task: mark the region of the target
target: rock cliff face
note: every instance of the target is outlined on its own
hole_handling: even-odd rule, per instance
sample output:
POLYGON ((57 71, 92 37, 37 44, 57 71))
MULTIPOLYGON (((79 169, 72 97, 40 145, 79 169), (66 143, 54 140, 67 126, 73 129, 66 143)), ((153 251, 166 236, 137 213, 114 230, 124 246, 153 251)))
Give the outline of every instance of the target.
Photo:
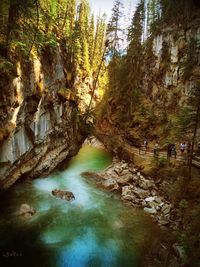
POLYGON ((143 90, 149 93, 152 100, 164 103, 166 105, 170 105, 173 100, 178 100, 177 104, 182 104, 190 93, 191 89, 196 85, 196 81, 200 79, 200 31, 199 22, 195 21, 189 25, 185 30, 176 26, 163 29, 161 33, 153 38, 152 47, 152 51, 153 55, 150 57, 146 54, 146 60, 150 60, 150 64, 143 66, 146 66, 144 70, 144 79, 142 85, 143 90), (178 99, 174 99, 178 97, 178 99))
POLYGON ((154 34, 148 39, 144 45, 143 54, 141 58, 141 77, 138 83, 138 88, 129 88, 121 89, 120 94, 114 90, 109 93, 105 98, 105 103, 102 108, 100 117, 97 123, 97 128, 98 136, 103 142, 116 147, 118 143, 118 136, 122 137, 120 140, 136 146, 141 144, 146 137, 150 142, 157 139, 161 140, 172 140, 175 142, 176 135, 173 131, 175 127, 176 120, 181 108, 186 104, 186 101, 191 91, 197 84, 200 80, 200 34, 199 19, 194 19, 187 27, 180 25, 172 25, 169 27, 161 29, 159 34, 154 34), (134 94, 134 90, 138 93, 139 97, 135 99, 131 100, 131 93, 134 94))
POLYGON ((75 155, 79 149, 86 136, 84 125, 79 109, 76 88, 70 85, 70 89, 67 88, 71 82, 66 70, 64 56, 59 45, 53 55, 45 56, 33 56, 32 60, 28 62, 17 62, 16 72, 16 78, 8 80, 4 79, 3 86, 0 98, 0 115, 1 119, 0 126, 0 188, 5 189, 12 185, 21 177, 36 177, 40 175, 45 175, 52 171, 60 162, 75 155))

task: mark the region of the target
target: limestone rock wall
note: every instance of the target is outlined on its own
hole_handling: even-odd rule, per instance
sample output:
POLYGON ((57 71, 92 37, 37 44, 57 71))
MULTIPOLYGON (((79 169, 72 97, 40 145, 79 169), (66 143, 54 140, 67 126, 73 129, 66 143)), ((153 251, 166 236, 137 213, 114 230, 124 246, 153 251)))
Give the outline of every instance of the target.
MULTIPOLYGON (((185 29, 180 29, 176 26, 170 28, 166 28, 159 34, 153 37, 152 48, 153 55, 150 60, 151 64, 147 64, 144 60, 144 79, 141 86, 142 90, 146 91, 153 101, 160 101, 162 105, 165 101, 165 105, 170 104, 174 98, 178 96, 177 104, 183 105, 191 90, 196 84, 196 83, 200 78, 200 28, 198 22, 194 22, 185 29)), ((148 55, 145 55, 147 60, 148 55)))
MULTIPOLYGON (((0 124, 0 188, 5 189, 12 185, 21 177, 35 177, 48 174, 61 162, 67 158, 69 158, 76 154, 85 138, 86 134, 82 130, 82 124, 81 115, 78 108, 78 99, 70 99, 59 94, 59 90, 65 90, 69 83, 65 72, 66 64, 60 47, 58 46, 51 60, 46 56, 43 57, 35 55, 30 62, 26 63, 18 61, 16 64, 16 77, 10 81, 6 81, 0 97, 0 115, 1 119, 0 124)), ((75 88, 72 86, 68 91, 72 92, 76 95, 75 88)))

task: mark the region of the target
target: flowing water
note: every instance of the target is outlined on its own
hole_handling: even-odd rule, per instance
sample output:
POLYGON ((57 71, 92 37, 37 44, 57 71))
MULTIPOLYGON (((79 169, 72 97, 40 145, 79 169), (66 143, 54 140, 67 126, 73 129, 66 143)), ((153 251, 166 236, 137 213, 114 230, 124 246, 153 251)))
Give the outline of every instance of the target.
POLYGON ((57 172, 46 178, 23 182, 16 185, 6 192, 0 199, 0 210, 1 214, 0 225, 0 261, 1 266, 18 266, 71 267, 134 267, 139 266, 140 260, 143 256, 143 248, 149 243, 151 243, 153 232, 157 231, 146 216, 141 212, 125 207, 115 195, 97 188, 85 179, 81 177, 81 172, 92 170, 92 171, 104 169, 110 164, 111 158, 105 151, 84 145, 77 156, 73 158, 65 170, 61 172, 57 172), (27 203, 36 209, 37 213, 31 218, 22 218, 15 213, 22 203, 27 203), (75 200, 69 202, 55 197, 50 193, 54 189, 59 189, 72 191, 75 196, 75 200))

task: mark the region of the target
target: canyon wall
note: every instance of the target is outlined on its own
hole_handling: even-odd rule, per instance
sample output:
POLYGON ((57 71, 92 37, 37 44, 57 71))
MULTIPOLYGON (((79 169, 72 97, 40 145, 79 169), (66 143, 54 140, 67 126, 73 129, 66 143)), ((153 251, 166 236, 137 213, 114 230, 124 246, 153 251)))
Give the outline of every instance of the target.
MULTIPOLYGON (((161 140, 161 145, 165 146, 167 142, 176 142, 178 137, 177 118, 182 107, 187 106, 187 100, 190 95, 192 89, 197 86, 200 81, 200 34, 199 19, 195 19, 185 27, 182 25, 172 25, 168 27, 161 28, 160 32, 152 34, 143 44, 143 54, 141 58, 141 75, 139 75, 138 87, 134 88, 130 85, 123 88, 123 82, 121 87, 112 90, 106 94, 100 108, 99 116, 96 127, 97 134, 102 141, 108 145, 111 150, 116 150, 117 146, 123 148, 125 142, 132 146, 140 146, 146 138, 151 142, 161 140)), ((128 81, 124 78, 124 84, 128 81)), ((183 140, 186 136, 182 136, 183 140)))
POLYGON ((29 61, 21 60, 16 59, 16 66, 13 79, 8 76, 2 77, 1 85, 0 106, 0 188, 5 189, 9 187, 21 177, 27 177, 32 178, 49 174, 58 164, 77 153, 87 134, 86 126, 82 117, 82 110, 85 104, 84 99, 79 97, 81 88, 81 84, 84 84, 86 93, 91 91, 91 83, 82 80, 78 82, 74 83, 72 73, 69 73, 69 68, 66 64, 65 55, 59 44, 53 52, 47 51, 41 56, 34 54, 29 61))

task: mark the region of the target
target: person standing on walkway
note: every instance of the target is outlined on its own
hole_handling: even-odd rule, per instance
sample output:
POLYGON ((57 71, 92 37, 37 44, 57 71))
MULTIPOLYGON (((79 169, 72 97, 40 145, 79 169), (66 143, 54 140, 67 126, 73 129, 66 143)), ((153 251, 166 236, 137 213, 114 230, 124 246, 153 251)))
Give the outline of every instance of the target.
POLYGON ((171 157, 173 155, 176 160, 177 151, 176 153, 176 145, 175 144, 171 144, 171 157))
POLYGON ((153 153, 155 158, 158 158, 159 156, 159 152, 160 146, 159 148, 159 143, 157 142, 154 147, 153 153))
POLYGON ((167 147, 167 157, 168 161, 169 161, 172 154, 172 144, 169 143, 167 147))
POLYGON ((144 143, 144 148, 145 154, 146 154, 148 143, 148 142, 145 138, 144 143))
POLYGON ((181 154, 183 154, 186 148, 187 147, 185 142, 184 142, 180 144, 180 148, 181 154))

